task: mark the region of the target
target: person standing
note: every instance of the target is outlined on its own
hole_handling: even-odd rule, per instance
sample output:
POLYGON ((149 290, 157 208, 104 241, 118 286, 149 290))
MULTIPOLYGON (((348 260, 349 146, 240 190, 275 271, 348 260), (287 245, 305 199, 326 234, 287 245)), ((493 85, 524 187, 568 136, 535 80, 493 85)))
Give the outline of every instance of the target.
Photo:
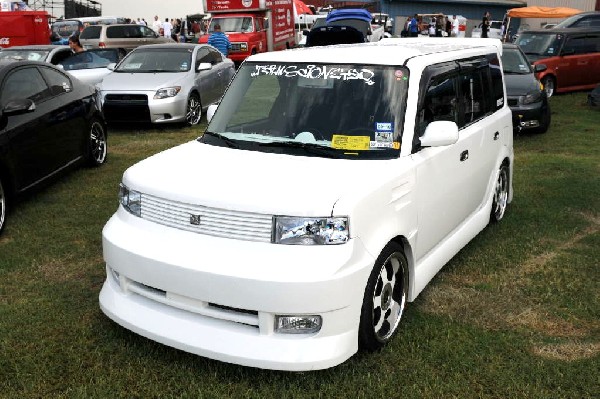
POLYGON ((173 27, 174 26, 170 23, 168 18, 166 18, 164 23, 162 24, 163 34, 164 37, 171 38, 172 31, 173 27))
POLYGON ((160 29, 162 28, 162 24, 157 15, 154 17, 154 21, 152 23, 152 28, 157 34, 160 33, 160 29))
POLYGON ((457 37, 459 36, 459 23, 458 19, 456 15, 453 15, 452 28, 452 36, 457 37))
POLYGON ((74 34, 69 37, 68 42, 69 46, 74 53, 80 53, 85 51, 85 50, 81 44, 79 39, 79 35, 78 34, 74 34))
POLYGON ((418 37, 419 23, 417 18, 417 14, 415 14, 410 23, 410 37, 418 37))
POLYGON ((226 58, 228 55, 229 49, 231 48, 231 44, 227 36, 221 31, 221 26, 218 24, 214 24, 214 32, 210 35, 207 43, 218 49, 226 58))
POLYGON ((490 13, 488 12, 486 12, 483 17, 482 21, 481 32, 481 38, 488 38, 488 34, 490 22, 489 23, 490 13))

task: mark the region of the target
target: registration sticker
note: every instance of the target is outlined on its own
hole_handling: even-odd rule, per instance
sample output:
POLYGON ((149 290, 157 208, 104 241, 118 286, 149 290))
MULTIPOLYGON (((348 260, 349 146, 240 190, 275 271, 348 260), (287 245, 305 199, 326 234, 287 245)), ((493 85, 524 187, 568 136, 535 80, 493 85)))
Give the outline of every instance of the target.
POLYGON ((370 136, 357 136, 335 135, 335 133, 332 137, 331 147, 336 149, 353 150, 369 150, 370 146, 370 136))
POLYGON ((376 130, 379 131, 392 131, 392 123, 390 122, 376 122, 375 127, 376 130))

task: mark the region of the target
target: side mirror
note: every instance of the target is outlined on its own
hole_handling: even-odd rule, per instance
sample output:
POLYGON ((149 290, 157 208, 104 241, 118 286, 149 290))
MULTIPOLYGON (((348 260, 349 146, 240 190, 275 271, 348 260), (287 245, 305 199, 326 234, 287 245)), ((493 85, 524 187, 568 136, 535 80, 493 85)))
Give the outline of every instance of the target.
POLYGON ((458 127, 456 123, 451 121, 434 121, 429 124, 420 140, 422 147, 437 147, 450 145, 456 143, 458 140, 458 127))
POLYGON ((217 109, 218 105, 216 104, 212 104, 208 107, 207 112, 207 121, 210 122, 214 115, 217 109))
POLYGON ((107 69, 111 71, 114 71, 117 64, 115 63, 110 63, 107 65, 107 69))
POLYGON ((201 62, 198 66, 197 71, 198 72, 212 69, 212 64, 210 63, 205 62, 201 62))
POLYGON ((8 102, 3 109, 2 112, 5 116, 19 115, 35 111, 36 107, 34 102, 29 99, 19 99, 17 100, 13 100, 8 102))
POLYGON ((534 72, 537 73, 542 72, 547 70, 547 66, 544 64, 536 64, 538 65, 534 65, 534 72))

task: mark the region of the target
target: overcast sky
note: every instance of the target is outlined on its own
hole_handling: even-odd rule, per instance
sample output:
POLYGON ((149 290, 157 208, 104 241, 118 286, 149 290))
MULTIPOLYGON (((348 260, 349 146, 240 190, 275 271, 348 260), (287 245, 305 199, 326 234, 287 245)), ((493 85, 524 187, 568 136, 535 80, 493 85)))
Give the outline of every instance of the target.
POLYGON ((98 0, 102 5, 102 14, 105 16, 115 16, 129 18, 144 18, 148 22, 152 22, 157 14, 162 22, 167 18, 181 18, 191 14, 203 13, 203 9, 202 0, 98 0))

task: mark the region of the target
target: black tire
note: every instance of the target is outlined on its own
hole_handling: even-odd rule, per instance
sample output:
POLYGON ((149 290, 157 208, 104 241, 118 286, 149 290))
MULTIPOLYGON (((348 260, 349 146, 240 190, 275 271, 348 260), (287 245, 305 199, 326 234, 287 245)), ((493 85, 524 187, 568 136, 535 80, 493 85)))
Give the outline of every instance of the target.
POLYGON ((0 234, 1 234, 3 230, 6 223, 7 207, 7 194, 4 183, 2 179, 2 176, 0 174, 0 234))
POLYGON ((381 349, 396 333, 405 308, 408 292, 408 263, 401 244, 390 242, 385 247, 377 259, 368 280, 365 290, 361 312, 359 330, 359 348, 369 351, 375 351, 381 349))
POLYGON ((541 134, 546 133, 549 128, 551 121, 551 113, 550 106, 548 103, 540 118, 540 126, 533 131, 536 133, 541 134))
POLYGON ((96 167, 105 163, 107 158, 107 133, 105 124, 98 118, 93 117, 88 126, 88 137, 87 160, 88 166, 96 167))
POLYGON ((549 98, 555 93, 556 89, 556 80, 551 76, 545 76, 541 81, 548 98, 549 98))
POLYGON ((200 121, 202 116, 202 107, 199 96, 195 93, 191 93, 188 98, 186 109, 186 125, 191 126, 197 125, 200 121))
POLYGON ((509 170, 507 165, 504 162, 500 167, 494 190, 492 208, 490 218, 491 222, 496 223, 502 219, 506 211, 508 205, 509 189, 509 170))

